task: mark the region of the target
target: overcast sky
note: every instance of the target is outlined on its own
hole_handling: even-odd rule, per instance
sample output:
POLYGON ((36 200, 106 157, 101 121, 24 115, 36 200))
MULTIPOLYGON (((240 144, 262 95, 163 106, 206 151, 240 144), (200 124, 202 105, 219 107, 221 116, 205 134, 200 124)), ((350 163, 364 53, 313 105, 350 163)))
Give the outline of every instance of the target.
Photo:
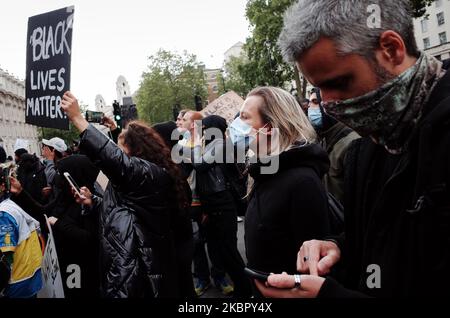
POLYGON ((93 107, 95 103, 95 96, 101 93, 109 105, 116 97, 116 80, 119 75, 124 75, 129 82, 133 92, 138 89, 142 73, 148 65, 147 58, 161 48, 180 52, 184 50, 197 55, 199 60, 205 63, 208 68, 218 68, 222 66, 224 52, 238 41, 244 42, 249 33, 248 23, 245 17, 245 8, 246 0, 129 0, 123 1, 107 0, 13 0, 2 2, 0 13, 0 33, 1 37, 0 58, 0 67, 20 78, 25 79, 26 39, 28 17, 71 5, 75 5, 75 18, 74 22, 71 89, 79 99, 93 107))

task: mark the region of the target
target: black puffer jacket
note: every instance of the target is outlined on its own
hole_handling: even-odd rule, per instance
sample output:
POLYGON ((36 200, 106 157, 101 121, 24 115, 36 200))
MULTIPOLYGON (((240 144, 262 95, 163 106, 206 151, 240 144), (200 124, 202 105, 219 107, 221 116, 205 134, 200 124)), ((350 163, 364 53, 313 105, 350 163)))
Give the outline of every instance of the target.
POLYGON ((175 257, 173 235, 170 229, 170 221, 171 207, 174 201, 173 184, 172 179, 165 170, 147 161, 134 157, 129 157, 104 135, 90 125, 81 136, 80 149, 103 171, 110 181, 105 192, 100 208, 101 278, 102 292, 103 296, 110 298, 143 297, 164 297, 177 296, 175 265, 175 257))

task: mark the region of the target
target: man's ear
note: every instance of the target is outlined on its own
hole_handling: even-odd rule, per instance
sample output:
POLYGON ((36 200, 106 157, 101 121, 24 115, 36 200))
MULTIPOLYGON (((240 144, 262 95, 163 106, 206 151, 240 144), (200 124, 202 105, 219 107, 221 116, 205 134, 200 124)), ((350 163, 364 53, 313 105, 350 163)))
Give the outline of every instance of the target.
POLYGON ((390 63, 394 66, 398 66, 398 65, 402 64, 407 54, 407 50, 405 44, 403 40, 399 34, 393 31, 387 31, 380 34, 379 45, 382 55, 383 60, 390 63))
POLYGON ((413 65, 418 58, 408 55, 407 49, 405 44, 401 36, 397 33, 391 30, 383 32, 380 36, 379 41, 379 46, 375 53, 376 59, 379 65, 389 73, 397 76, 404 72, 405 70, 413 65))

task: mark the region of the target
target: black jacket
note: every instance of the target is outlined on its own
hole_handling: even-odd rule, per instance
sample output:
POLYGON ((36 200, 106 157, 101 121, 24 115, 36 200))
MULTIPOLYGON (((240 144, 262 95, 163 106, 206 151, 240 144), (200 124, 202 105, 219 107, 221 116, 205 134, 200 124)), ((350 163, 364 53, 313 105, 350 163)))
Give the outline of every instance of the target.
POLYGON ((202 152, 202 148, 199 146, 194 147, 193 152, 194 161, 193 166, 196 172, 196 189, 197 189, 201 199, 209 195, 221 192, 227 190, 226 178, 224 174, 224 159, 221 159, 222 163, 218 163, 212 159, 223 158, 225 148, 223 139, 216 139, 207 145, 203 154, 202 152))
POLYGON ((68 183, 62 176, 64 172, 68 172, 79 186, 85 186, 92 189, 99 171, 85 156, 74 155, 61 159, 58 163, 58 172, 56 179, 60 189, 58 199, 44 206, 35 201, 25 190, 11 198, 28 213, 41 222, 41 229, 48 228, 44 223, 44 213, 48 214, 55 204, 59 204, 63 212, 57 216, 58 220, 53 227, 53 231, 64 288, 66 298, 90 298, 99 296, 99 280, 98 231, 98 215, 93 211, 84 208, 76 203, 68 183), (73 264, 79 265, 81 273, 81 284, 80 288, 69 289, 65 283, 71 272, 67 272, 68 266, 73 264))
POLYGON ((284 271, 295 274, 297 254, 303 242, 307 240, 325 238, 329 233, 327 195, 320 178, 328 171, 329 161, 326 153, 318 144, 295 148, 282 153, 279 157, 279 171, 275 174, 261 174, 260 165, 256 163, 250 167, 249 171, 255 182, 248 206, 245 223, 245 240, 248 263, 249 267, 261 271, 279 273, 284 271))
POLYGON ((47 186, 47 181, 45 173, 45 167, 39 160, 35 155, 29 154, 27 153, 22 155, 19 167, 17 173, 18 174, 17 178, 20 182, 22 186, 33 198, 35 200, 42 204, 46 201, 42 194, 42 189, 47 186))
MULTIPOLYGON (((343 285, 348 288, 375 297, 448 297, 450 293, 450 144, 450 72, 447 73, 434 89, 428 102, 424 109, 424 115, 414 133, 408 151, 401 155, 391 155, 382 147, 375 144, 368 138, 355 141, 348 154, 345 195, 345 213, 346 227, 345 234, 338 240, 342 253, 342 260, 347 276, 343 285), (367 280, 374 270, 367 272, 370 264, 379 265, 381 288, 368 288, 367 280)), ((352 297, 357 295, 329 278, 322 287, 319 297, 352 297)))
POLYGON ((101 275, 102 295, 109 298, 144 297, 159 297, 176 296, 176 283, 174 241, 170 225, 171 208, 174 203, 173 183, 172 179, 166 171, 152 163, 135 157, 129 157, 104 135, 91 125, 81 136, 80 148, 102 171, 110 180, 104 195, 100 210, 101 275))

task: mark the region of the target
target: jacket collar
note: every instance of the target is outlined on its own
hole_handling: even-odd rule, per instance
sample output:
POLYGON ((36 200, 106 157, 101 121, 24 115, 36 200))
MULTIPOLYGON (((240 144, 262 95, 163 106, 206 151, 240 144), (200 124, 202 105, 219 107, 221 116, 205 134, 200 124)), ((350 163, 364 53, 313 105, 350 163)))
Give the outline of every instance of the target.
POLYGON ((272 158, 269 164, 265 164, 260 162, 250 165, 249 169, 249 173, 255 181, 260 182, 270 179, 282 172, 291 169, 301 167, 309 167, 316 171, 317 175, 322 178, 324 174, 328 172, 329 166, 329 159, 327 154, 319 144, 311 144, 309 145, 301 146, 297 146, 281 153, 280 155, 272 158), (278 160, 278 168, 274 174, 263 174, 261 168, 277 162, 278 160))

